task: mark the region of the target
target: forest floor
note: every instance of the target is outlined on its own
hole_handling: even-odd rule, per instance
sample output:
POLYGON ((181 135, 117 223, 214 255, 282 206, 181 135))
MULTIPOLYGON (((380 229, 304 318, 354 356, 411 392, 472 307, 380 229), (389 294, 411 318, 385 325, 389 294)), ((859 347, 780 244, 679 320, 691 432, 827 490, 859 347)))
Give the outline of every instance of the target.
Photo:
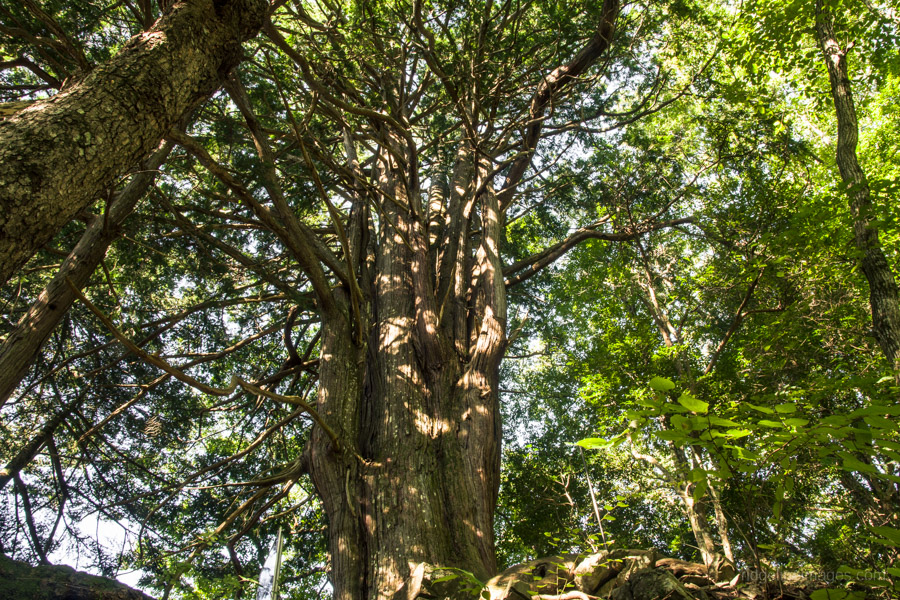
MULTIPOLYGON (((836 583, 809 579, 793 573, 780 573, 778 577, 765 573, 737 572, 728 564, 720 565, 714 574, 702 564, 661 557, 654 551, 618 549, 594 554, 570 554, 540 559, 511 567, 481 587, 480 596, 492 600, 878 600, 889 598, 870 589, 839 587, 836 583)), ((0 555, 0 600, 154 600, 149 596, 112 579, 80 572, 63 565, 44 565, 35 567, 0 555)), ((478 586, 473 587, 454 570, 430 567, 422 564, 394 596, 394 600, 449 598, 460 600, 479 597, 478 586)))

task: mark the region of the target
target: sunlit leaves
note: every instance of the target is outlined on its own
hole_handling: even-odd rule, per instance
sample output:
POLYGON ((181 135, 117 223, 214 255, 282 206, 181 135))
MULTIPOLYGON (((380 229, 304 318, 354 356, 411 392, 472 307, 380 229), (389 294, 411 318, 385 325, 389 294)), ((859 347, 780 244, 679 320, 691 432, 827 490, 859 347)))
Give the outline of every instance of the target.
POLYGON ((700 414, 705 414, 709 408, 709 403, 700 400, 689 393, 683 393, 677 400, 680 405, 683 406, 692 412, 700 414))

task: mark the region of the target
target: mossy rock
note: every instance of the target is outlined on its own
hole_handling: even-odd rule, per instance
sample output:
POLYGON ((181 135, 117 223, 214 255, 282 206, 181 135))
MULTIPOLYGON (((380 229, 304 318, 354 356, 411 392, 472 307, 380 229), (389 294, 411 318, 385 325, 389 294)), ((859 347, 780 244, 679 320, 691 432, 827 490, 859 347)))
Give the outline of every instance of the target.
POLYGON ((153 600, 152 598, 113 579, 80 572, 68 566, 60 565, 45 565, 34 567, 26 563, 0 555, 0 600, 153 600))

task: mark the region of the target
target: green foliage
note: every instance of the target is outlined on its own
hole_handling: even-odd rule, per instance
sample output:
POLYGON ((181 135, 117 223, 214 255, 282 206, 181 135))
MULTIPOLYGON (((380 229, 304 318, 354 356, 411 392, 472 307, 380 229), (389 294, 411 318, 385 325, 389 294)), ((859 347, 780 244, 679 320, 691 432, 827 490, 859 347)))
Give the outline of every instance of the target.
MULTIPOLYGON (((587 75, 554 106, 519 202, 506 215, 502 261, 509 265, 550 247, 581 227, 602 235, 581 243, 551 267, 509 290, 511 343, 503 367, 504 471, 496 521, 498 561, 505 566, 531 558, 604 546, 658 547, 681 558, 698 558, 684 502, 720 502, 740 566, 878 572, 899 556, 900 412, 893 376, 873 343, 867 285, 858 268, 849 207, 834 164, 835 126, 825 65, 813 36, 814 2, 803 0, 730 3, 679 0, 628 4, 603 76, 587 75), (673 228, 648 225, 691 218, 673 228)), ((309 423, 289 410, 240 393, 219 401, 194 393, 110 343, 107 330, 77 305, 51 337, 0 422, 4 461, 64 405, 78 406, 23 475, 48 552, 77 554, 100 573, 140 568, 146 587, 192 599, 246 595, 279 525, 287 530, 285 573, 291 598, 319 597, 327 582, 326 521, 307 478, 298 478, 284 494, 274 485, 224 532, 214 532, 253 493, 240 484, 292 471, 309 436, 309 423), (111 549, 72 524, 98 517, 125 530, 128 550, 111 549)), ((515 135, 544 76, 593 34, 601 2, 448 3, 421 3, 432 41, 409 35, 410 6, 404 2, 283 3, 271 20, 313 73, 306 74, 268 38, 249 43, 240 74, 262 127, 271 134, 280 182, 291 211, 341 253, 298 141, 306 144, 324 186, 337 201, 360 190, 343 187, 345 132, 370 131, 368 119, 349 110, 335 116, 321 108, 311 78, 349 103, 410 121, 424 174, 443 174, 465 129, 452 119, 454 86, 472 85, 472 116, 489 114, 506 139, 515 135), (402 107, 386 103, 383 82, 407 78, 423 88, 402 107), (486 23, 497 24, 487 53, 476 41, 486 23), (429 43, 442 76, 420 55, 429 43)), ((234 375, 271 382, 272 390, 312 398, 317 390, 316 367, 292 368, 284 338, 313 364, 318 358, 318 314, 306 276, 275 236, 190 154, 177 148, 86 289, 87 295, 133 339, 212 385, 224 385, 234 375)), ((45 96, 109 56, 159 14, 156 3, 52 0, 40 3, 51 22, 19 2, 0 9, 0 102, 45 96)), ((860 130, 859 154, 874 198, 872 220, 895 274, 900 260, 900 66, 896 15, 884 2, 828 1, 850 54, 860 130)), ((260 198, 265 170, 239 111, 223 93, 201 108, 187 132, 260 198)), ((0 294, 3 334, 12 329, 83 232, 83 222, 72 222, 0 294)), ((0 515, 3 553, 38 559, 11 491, 0 515)), ((380 160, 368 133, 358 146, 365 170, 380 160)), ((876 591, 895 594, 900 572, 889 566, 876 591)), ((813 600, 855 598, 853 589, 815 591, 813 600)), ((90 211, 102 218, 107 202, 101 198, 90 211)), ((492 157, 501 175, 511 157, 492 157)))

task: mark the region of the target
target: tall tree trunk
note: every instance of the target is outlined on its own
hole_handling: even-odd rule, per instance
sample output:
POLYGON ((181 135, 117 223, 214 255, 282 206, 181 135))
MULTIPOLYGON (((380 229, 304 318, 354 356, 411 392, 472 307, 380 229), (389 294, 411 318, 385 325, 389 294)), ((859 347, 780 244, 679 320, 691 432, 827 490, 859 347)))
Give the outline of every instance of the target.
POLYGON ((328 515, 335 599, 381 598, 394 596, 419 563, 465 569, 484 581, 496 571, 493 537, 493 514, 499 485, 500 429, 498 398, 499 363, 505 346, 505 291, 496 254, 489 247, 499 232, 496 195, 487 191, 480 196, 486 238, 474 256, 478 272, 475 285, 462 293, 472 301, 451 304, 462 309, 467 324, 464 340, 453 339, 452 331, 440 326, 422 207, 417 203, 418 190, 401 179, 398 165, 392 161, 392 168, 382 173, 380 190, 394 202, 384 204, 383 224, 373 245, 372 270, 360 313, 365 320, 363 340, 357 340, 348 291, 335 294, 342 316, 325 320, 321 354, 319 414, 333 424, 346 447, 335 449, 318 429, 309 446, 311 475, 328 515))
POLYGON ((716 544, 709 523, 708 509, 705 492, 698 497, 693 496, 697 485, 689 480, 691 466, 682 448, 670 443, 670 447, 678 474, 683 478, 683 482, 679 483, 678 494, 682 500, 688 520, 703 562, 711 571, 717 561, 716 552, 716 544))
POLYGON ((222 78, 241 58, 241 43, 256 34, 262 24, 268 4, 265 0, 184 0, 173 5, 151 30, 132 38, 115 57, 89 72, 81 82, 45 101, 38 102, 0 123, 0 286, 43 245, 114 182, 115 178, 144 158, 176 123, 220 85, 222 78))
POLYGON ((858 161, 856 150, 858 139, 858 125, 847 66, 847 51, 838 44, 833 27, 833 16, 822 0, 816 0, 816 32, 818 41, 822 49, 829 75, 838 124, 838 135, 836 161, 844 184, 849 194, 856 245, 861 254, 860 265, 870 287, 870 303, 875 337, 900 382, 900 303, 896 281, 882 249, 877 230, 871 222, 874 216, 871 196, 866 177, 858 161))
POLYGON ((726 516, 718 493, 717 486, 714 482, 707 477, 707 482, 708 490, 715 515, 716 523, 725 558, 734 565, 735 559, 728 529, 728 521, 726 516))
POLYGON ((80 289, 85 285, 94 271, 103 259, 110 245, 119 235, 120 227, 155 180, 156 171, 168 155, 172 146, 166 143, 141 164, 141 168, 125 188, 115 195, 107 214, 95 217, 51 281, 44 288, 37 299, 0 346, 0 406, 1 408, 21 381, 40 349, 74 302, 75 295, 68 282, 80 289))
MULTIPOLYGON (((327 86, 316 76, 315 67, 270 24, 265 31, 274 44, 296 63, 306 84, 326 103, 367 120, 360 145, 373 155, 364 170, 357 161, 355 132, 340 122, 346 163, 341 166, 342 196, 350 201, 349 215, 334 206, 307 148, 301 128, 294 123, 298 146, 330 219, 339 250, 335 253, 293 213, 279 184, 274 152, 237 77, 226 86, 246 121, 262 165, 258 175, 269 201, 264 206, 200 148, 190 150, 273 230, 301 268, 315 294, 321 318, 317 414, 335 434, 334 442, 321 426, 313 428, 304 461, 327 516, 332 585, 335 600, 390 599, 407 584, 406 598, 416 596, 411 576, 421 564, 462 569, 485 581, 496 572, 493 519, 499 486, 500 456, 499 365, 506 346, 506 288, 499 250, 503 231, 503 214, 535 152, 545 115, 561 89, 576 82, 610 45, 619 2, 607 0, 594 36, 570 61, 540 79, 522 123, 527 132, 501 186, 495 164, 484 149, 494 146, 496 155, 509 152, 508 139, 490 140, 494 125, 479 128, 472 101, 458 102, 473 137, 448 137, 445 143, 458 145, 453 165, 432 164, 432 180, 450 182, 445 194, 436 188, 426 212, 420 187, 420 148, 410 121, 408 95, 397 91, 419 79, 383 68, 379 110, 357 106, 338 97, 342 82, 331 79, 327 86)), ((416 1, 412 10, 422 39, 429 38, 422 22, 422 3, 416 1)), ((422 50, 433 65, 430 47, 422 50)))

